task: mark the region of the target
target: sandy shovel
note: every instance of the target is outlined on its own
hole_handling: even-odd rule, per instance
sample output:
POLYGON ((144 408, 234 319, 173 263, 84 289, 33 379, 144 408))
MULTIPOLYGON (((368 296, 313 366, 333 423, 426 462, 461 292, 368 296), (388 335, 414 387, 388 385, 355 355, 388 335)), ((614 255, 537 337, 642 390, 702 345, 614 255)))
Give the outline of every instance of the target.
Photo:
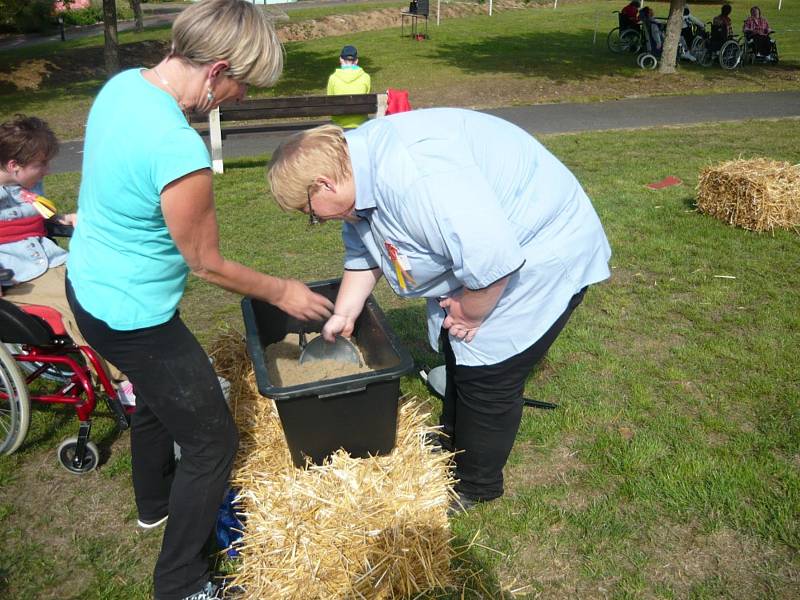
POLYGON ((315 338, 309 342, 307 342, 305 331, 301 330, 299 336, 301 351, 299 359, 299 364, 322 360, 332 360, 340 362, 351 363, 361 366, 362 363, 357 349, 353 343, 346 338, 337 335, 333 343, 327 341, 321 336, 315 338))

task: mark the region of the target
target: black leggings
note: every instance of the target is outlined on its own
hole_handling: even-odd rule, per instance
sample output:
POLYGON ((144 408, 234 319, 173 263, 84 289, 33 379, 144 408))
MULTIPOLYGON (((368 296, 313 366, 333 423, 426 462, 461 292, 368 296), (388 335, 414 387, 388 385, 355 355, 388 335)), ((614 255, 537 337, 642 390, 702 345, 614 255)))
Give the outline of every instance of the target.
POLYGON ((176 600, 199 591, 209 579, 209 566, 204 547, 213 529, 228 481, 238 443, 238 432, 226 404, 219 382, 204 350, 176 314, 164 324, 131 331, 115 330, 83 309, 76 298, 68 278, 66 284, 67 297, 79 327, 89 344, 121 370, 133 384, 137 407, 131 421, 131 446, 133 482, 139 518, 153 520, 169 515, 154 575, 154 592, 157 600, 176 600), (176 464, 173 449, 173 441, 181 447, 181 460, 176 464))
POLYGON ((457 485, 455 490, 471 499, 490 500, 503 495, 503 470, 513 445, 522 418, 524 385, 530 372, 545 354, 567 322, 573 311, 582 301, 586 287, 572 297, 567 308, 543 336, 527 349, 497 364, 481 366, 457 366, 447 330, 441 330, 447 373, 446 388, 440 424, 449 439, 443 440, 443 447, 460 452, 455 456, 457 485))

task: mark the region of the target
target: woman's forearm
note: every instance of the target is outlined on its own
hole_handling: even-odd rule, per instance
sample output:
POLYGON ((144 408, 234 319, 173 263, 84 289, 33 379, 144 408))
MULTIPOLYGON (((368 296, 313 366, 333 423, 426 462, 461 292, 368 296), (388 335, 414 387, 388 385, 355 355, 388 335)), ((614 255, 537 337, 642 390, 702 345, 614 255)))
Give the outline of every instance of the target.
POLYGON ((344 272, 334 309, 334 314, 356 319, 361 312, 366 301, 382 274, 379 268, 354 271, 348 270, 344 272))

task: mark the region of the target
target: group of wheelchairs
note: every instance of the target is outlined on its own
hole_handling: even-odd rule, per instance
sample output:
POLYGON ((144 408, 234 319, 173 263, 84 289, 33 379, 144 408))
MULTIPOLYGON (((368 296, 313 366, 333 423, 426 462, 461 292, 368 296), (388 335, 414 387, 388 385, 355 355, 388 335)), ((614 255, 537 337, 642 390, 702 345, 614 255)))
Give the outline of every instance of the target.
MULTIPOLYGON (((697 63, 707 68, 717 62, 724 69, 729 70, 734 69, 743 64, 766 63, 778 63, 778 52, 776 42, 770 36, 769 41, 770 53, 760 53, 756 51, 756 40, 749 36, 738 36, 728 37, 726 30, 715 27, 709 21, 708 28, 693 27, 684 44, 679 44, 678 53, 679 61, 687 50, 697 63)), ((607 37, 607 46, 613 53, 623 53, 636 54, 638 67, 645 69, 656 69, 660 56, 660 51, 652 40, 649 26, 630 26, 619 13, 620 25, 611 30, 607 37)))
MULTIPOLYGON (((68 335, 59 313, 50 307, 34 305, 18 305, 0 298, 0 455, 9 455, 19 449, 28 434, 32 402, 73 407, 79 423, 77 436, 66 439, 58 446, 57 453, 60 464, 71 473, 80 474, 94 470, 99 465, 100 455, 97 446, 90 439, 92 416, 99 402, 103 400, 121 431, 129 427, 129 418, 134 408, 122 403, 114 386, 102 367, 100 359, 94 350, 87 346, 78 346, 68 335)), ((13 273, 0 271, 0 280, 13 278, 13 273)))

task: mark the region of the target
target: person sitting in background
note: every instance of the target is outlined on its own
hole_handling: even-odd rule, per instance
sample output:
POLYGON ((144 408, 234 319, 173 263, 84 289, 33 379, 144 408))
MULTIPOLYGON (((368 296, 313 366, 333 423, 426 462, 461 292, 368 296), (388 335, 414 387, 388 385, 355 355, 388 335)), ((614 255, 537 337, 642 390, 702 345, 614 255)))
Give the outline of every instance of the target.
POLYGON ((649 51, 656 56, 660 56, 663 48, 664 35, 663 34, 662 25, 655 20, 653 10, 649 7, 645 7, 640 10, 639 16, 640 22, 645 29, 650 45, 649 51))
POLYGON ((689 7, 685 5, 683 12, 683 22, 681 34, 687 48, 691 48, 694 40, 698 35, 704 35, 705 31, 705 24, 691 13, 689 7))
POLYGON ((641 6, 640 0, 633 0, 620 11, 620 29, 632 29, 639 30, 639 10, 641 6))
POLYGON ((761 57, 769 56, 771 53, 771 41, 769 35, 772 32, 767 19, 762 16, 759 7, 755 6, 750 9, 750 15, 744 22, 743 31, 747 39, 752 40, 756 56, 761 57))
MULTIPOLYGON (((327 87, 327 95, 368 94, 371 90, 371 78, 358 64, 358 51, 353 45, 345 45, 342 50, 339 58, 340 66, 329 77, 327 87)), ((345 129, 355 128, 368 120, 368 115, 339 115, 331 117, 333 122, 345 129)))
POLYGON ((730 39, 733 35, 732 22, 730 16, 732 9, 731 4, 724 4, 721 8, 721 13, 712 19, 712 29, 718 29, 725 32, 725 39, 730 39))
MULTIPOLYGON (((0 125, 0 266, 13 272, 13 277, 3 291, 8 301, 20 305, 42 305, 58 310, 67 333, 77 346, 88 346, 78 327, 65 295, 65 264, 69 253, 47 237, 46 221, 72 226, 76 224, 76 215, 72 213, 60 215, 55 212, 55 207, 43 195, 43 178, 48 173, 50 160, 58 153, 58 140, 46 122, 36 117, 18 115, 13 119, 0 125)), ((112 380, 118 383, 118 394, 123 404, 134 404, 133 388, 118 370, 108 363, 103 363, 104 368, 112 380)))

